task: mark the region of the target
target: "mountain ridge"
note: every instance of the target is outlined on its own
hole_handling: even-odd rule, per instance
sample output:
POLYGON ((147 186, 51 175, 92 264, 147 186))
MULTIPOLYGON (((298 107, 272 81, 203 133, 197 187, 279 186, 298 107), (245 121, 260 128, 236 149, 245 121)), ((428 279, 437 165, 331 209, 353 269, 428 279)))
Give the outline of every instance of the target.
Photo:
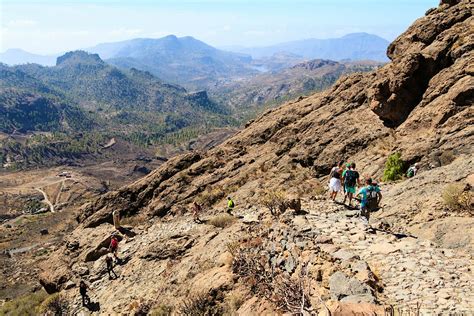
POLYGON ((291 41, 267 46, 248 48, 243 47, 239 48, 234 48, 235 51, 249 54, 254 58, 261 58, 266 56, 270 56, 276 53, 283 52, 294 54, 305 58, 316 59, 329 59, 337 61, 346 59, 355 60, 364 60, 368 59, 383 62, 388 61, 386 54, 386 50, 388 46, 389 42, 379 36, 367 33, 352 33, 336 38, 321 39, 313 38, 291 41))

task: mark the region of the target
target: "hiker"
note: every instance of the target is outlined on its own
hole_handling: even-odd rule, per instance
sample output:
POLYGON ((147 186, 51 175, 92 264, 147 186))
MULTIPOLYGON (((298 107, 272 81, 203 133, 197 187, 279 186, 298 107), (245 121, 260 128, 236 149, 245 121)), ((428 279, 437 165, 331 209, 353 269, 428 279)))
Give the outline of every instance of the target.
POLYGON ((365 217, 368 223, 370 215, 370 212, 377 210, 380 202, 382 198, 381 190, 375 182, 374 183, 370 177, 366 181, 366 186, 360 189, 357 195, 361 197, 360 202, 361 200, 361 216, 365 217))
POLYGON ((116 230, 120 229, 120 212, 118 210, 114 210, 112 213, 113 221, 114 226, 116 230))
POLYGON ((356 192, 356 183, 358 187, 359 185, 360 187, 360 177, 358 172, 356 169, 356 165, 354 162, 348 165, 350 166, 343 172, 342 177, 343 177, 344 189, 345 194, 343 203, 345 204, 347 198, 349 199, 348 206, 352 208, 352 199, 354 195, 356 192))
POLYGON ((203 223, 202 222, 199 217, 199 213, 202 211, 202 207, 196 202, 194 202, 192 209, 194 221, 195 222, 199 224, 203 223))
POLYGON ((341 188, 341 181, 342 167, 344 163, 342 160, 338 165, 332 168, 329 177, 330 178, 329 182, 329 186, 330 198, 334 201, 335 201, 337 194, 340 190, 341 188))
POLYGON ((235 204, 231 197, 228 197, 227 200, 228 200, 227 203, 227 213, 231 214, 232 216, 232 212, 235 206, 235 204))
POLYGON ((84 307, 90 303, 90 299, 87 293, 88 287, 84 281, 82 280, 81 279, 79 286, 79 288, 80 294, 82 298, 82 303, 84 307))
POLYGON ((115 279, 118 278, 118 277, 113 269, 113 260, 112 256, 108 255, 105 258, 107 269, 107 271, 109 275, 109 279, 112 280, 112 274, 113 274, 115 279))
POLYGON ((419 169, 419 163, 415 163, 413 166, 409 167, 408 171, 407 169, 407 174, 406 174, 408 178, 414 177, 417 173, 419 169))
POLYGON ((351 165, 350 163, 346 163, 344 166, 343 170, 341 174, 341 177, 342 181, 341 181, 343 192, 346 193, 345 189, 344 180, 344 176, 347 170, 349 170, 351 165))
POLYGON ((118 244, 119 242, 117 237, 115 236, 117 235, 112 235, 110 244, 109 248, 109 252, 114 255, 115 258, 117 262, 119 259, 117 255, 118 249, 118 244))

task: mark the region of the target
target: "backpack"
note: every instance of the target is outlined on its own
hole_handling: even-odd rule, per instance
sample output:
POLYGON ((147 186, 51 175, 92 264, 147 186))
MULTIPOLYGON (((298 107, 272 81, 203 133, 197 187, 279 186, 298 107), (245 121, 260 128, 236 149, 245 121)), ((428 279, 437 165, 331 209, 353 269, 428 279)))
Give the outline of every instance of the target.
POLYGON ((414 176, 414 168, 410 167, 407 172, 407 177, 410 178, 414 176))
POLYGON ((375 187, 369 186, 367 189, 367 203, 366 203, 368 211, 373 211, 378 209, 378 194, 375 187))
POLYGON ((111 240, 111 242, 110 246, 113 250, 114 249, 118 247, 118 240, 114 238, 114 239, 111 240))
POLYGON ((357 182, 358 175, 357 171, 353 170, 347 170, 345 174, 345 185, 349 187, 354 187, 356 184, 356 180, 357 182))

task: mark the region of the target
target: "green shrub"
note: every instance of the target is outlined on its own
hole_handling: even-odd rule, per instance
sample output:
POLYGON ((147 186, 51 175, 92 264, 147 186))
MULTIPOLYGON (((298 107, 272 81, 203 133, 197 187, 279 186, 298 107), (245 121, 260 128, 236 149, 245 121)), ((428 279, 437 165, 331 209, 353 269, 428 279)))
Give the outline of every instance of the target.
POLYGON ((43 291, 39 291, 34 293, 22 296, 11 301, 7 302, 2 306, 0 308, 0 315, 10 316, 37 315, 36 311, 41 304, 47 297, 47 293, 43 291))
POLYGON ((405 163, 404 162, 401 158, 401 154, 397 152, 389 156, 386 163, 382 180, 385 181, 394 181, 402 178, 404 173, 404 167, 405 163))

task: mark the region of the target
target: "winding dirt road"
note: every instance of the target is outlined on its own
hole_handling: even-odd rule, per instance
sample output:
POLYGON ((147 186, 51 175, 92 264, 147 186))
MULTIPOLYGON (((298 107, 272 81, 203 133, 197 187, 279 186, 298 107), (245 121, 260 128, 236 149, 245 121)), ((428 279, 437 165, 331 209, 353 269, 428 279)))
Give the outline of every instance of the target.
POLYGON ((42 194, 44 198, 44 201, 49 205, 51 213, 55 213, 54 206, 50 201, 48 198, 47 194, 43 190, 39 188, 35 188, 35 190, 36 190, 42 194))

